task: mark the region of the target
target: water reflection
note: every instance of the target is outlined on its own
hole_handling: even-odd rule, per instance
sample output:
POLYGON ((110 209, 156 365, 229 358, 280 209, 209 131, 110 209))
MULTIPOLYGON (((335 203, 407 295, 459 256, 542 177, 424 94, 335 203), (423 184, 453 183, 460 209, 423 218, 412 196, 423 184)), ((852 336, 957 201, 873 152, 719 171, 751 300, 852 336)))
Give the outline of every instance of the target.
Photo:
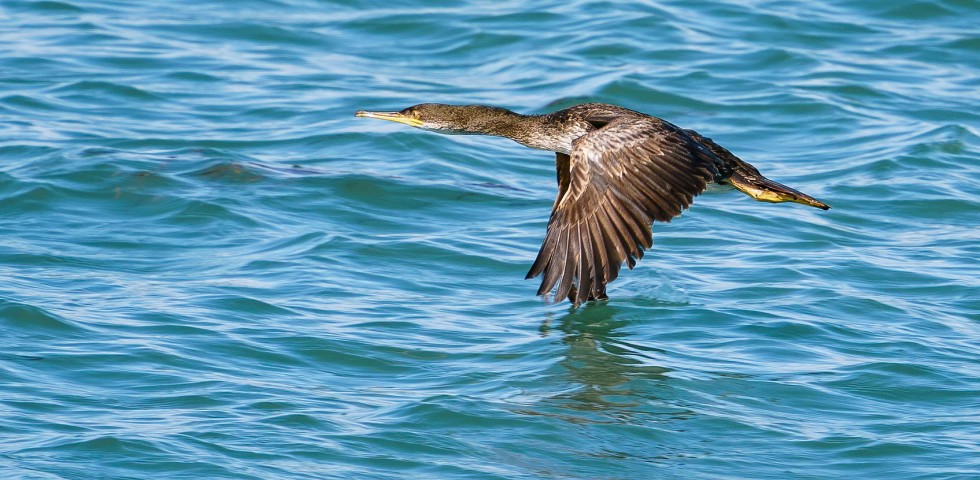
POLYGON ((570 312, 553 323, 547 320, 541 324, 541 335, 561 334, 563 343, 568 346, 563 359, 558 363, 566 370, 569 388, 545 400, 538 414, 553 415, 574 423, 631 423, 642 420, 637 416, 660 415, 665 414, 671 419, 689 416, 689 411, 670 405, 663 400, 661 393, 670 389, 668 373, 670 368, 657 364, 658 349, 636 345, 627 341, 630 335, 626 328, 631 322, 629 311, 606 303, 594 303, 570 312))

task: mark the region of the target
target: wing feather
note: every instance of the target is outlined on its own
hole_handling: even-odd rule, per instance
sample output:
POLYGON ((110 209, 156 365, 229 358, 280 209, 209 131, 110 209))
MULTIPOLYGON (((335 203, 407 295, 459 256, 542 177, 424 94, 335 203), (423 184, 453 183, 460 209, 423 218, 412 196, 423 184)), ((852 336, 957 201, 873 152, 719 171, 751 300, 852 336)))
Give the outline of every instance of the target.
POLYGON ((601 284, 605 284, 612 280, 609 277, 609 256, 608 249, 611 242, 605 238, 605 231, 598 221, 602 214, 598 214, 591 219, 588 230, 591 235, 590 242, 595 249, 595 253, 594 269, 597 274, 597 283, 601 284))
POLYGON ((538 294, 543 295, 554 290, 556 299, 569 298, 574 305, 604 296, 606 285, 617 277, 624 261, 630 269, 652 245, 651 225, 655 221, 668 221, 690 206, 695 196, 701 194, 722 165, 722 161, 687 133, 667 122, 651 117, 636 114, 604 119, 605 125, 576 140, 570 155, 557 157, 560 189, 542 246, 527 278, 544 274, 538 294))

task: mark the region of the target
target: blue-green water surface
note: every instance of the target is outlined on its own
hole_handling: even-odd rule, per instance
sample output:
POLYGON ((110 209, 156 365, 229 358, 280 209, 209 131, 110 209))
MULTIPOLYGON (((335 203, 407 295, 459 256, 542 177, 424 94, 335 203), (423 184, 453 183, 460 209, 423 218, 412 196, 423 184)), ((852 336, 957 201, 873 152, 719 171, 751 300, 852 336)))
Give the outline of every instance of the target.
POLYGON ((243 1, 3 0, 0 8, 0 478, 395 479, 808 479, 841 478, 977 479, 980 475, 980 6, 977 0, 689 1, 605 1, 249 0, 243 1), (708 134, 771 177, 829 202, 833 210, 759 203, 735 192, 707 193, 673 223, 654 225, 655 247, 610 287, 611 301, 574 310, 533 296, 538 283, 522 280, 541 242, 556 189, 553 156, 502 139, 438 135, 352 116, 357 109, 392 110, 423 102, 494 104, 527 113, 544 113, 585 101, 615 102, 708 134))

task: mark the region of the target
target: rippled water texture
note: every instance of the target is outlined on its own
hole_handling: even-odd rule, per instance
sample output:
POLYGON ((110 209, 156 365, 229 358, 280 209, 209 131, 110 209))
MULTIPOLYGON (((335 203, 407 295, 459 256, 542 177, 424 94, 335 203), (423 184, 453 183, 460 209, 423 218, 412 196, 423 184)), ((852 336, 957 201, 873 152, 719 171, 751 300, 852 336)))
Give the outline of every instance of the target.
POLYGON ((0 478, 687 479, 885 478, 980 479, 980 113, 980 3, 973 1, 524 2, 247 0, 239 2, 33 1, 4 0, 0 13, 0 478), (712 137, 772 177, 833 204, 832 211, 759 203, 735 192, 708 193, 678 220, 654 226, 655 246, 642 262, 611 285, 609 302, 572 309, 533 296, 538 283, 522 280, 541 241, 556 190, 552 155, 495 138, 442 136, 352 116, 357 109, 386 110, 431 102, 492 104, 538 114, 585 101, 611 102, 647 112, 712 137))

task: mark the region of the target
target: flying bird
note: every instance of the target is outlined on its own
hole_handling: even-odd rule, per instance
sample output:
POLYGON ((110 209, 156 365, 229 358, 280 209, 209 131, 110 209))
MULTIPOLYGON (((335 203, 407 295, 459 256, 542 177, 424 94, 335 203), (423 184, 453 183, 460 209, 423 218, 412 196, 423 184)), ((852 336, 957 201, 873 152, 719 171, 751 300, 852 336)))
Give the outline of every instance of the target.
POLYGON ((792 202, 828 210, 830 206, 808 195, 764 177, 757 169, 706 137, 692 130, 680 128, 662 119, 611 104, 587 103, 543 115, 522 115, 503 108, 479 105, 453 105, 424 103, 393 112, 357 111, 356 116, 392 121, 444 134, 475 134, 505 137, 531 148, 555 152, 558 190, 543 243, 526 278, 543 277, 537 295, 546 295, 554 290, 556 299, 567 298, 576 307, 586 301, 606 299, 606 286, 617 277, 624 261, 630 270, 652 244, 651 226, 654 221, 667 222, 687 208, 710 184, 729 185, 757 200, 771 203, 792 202))

